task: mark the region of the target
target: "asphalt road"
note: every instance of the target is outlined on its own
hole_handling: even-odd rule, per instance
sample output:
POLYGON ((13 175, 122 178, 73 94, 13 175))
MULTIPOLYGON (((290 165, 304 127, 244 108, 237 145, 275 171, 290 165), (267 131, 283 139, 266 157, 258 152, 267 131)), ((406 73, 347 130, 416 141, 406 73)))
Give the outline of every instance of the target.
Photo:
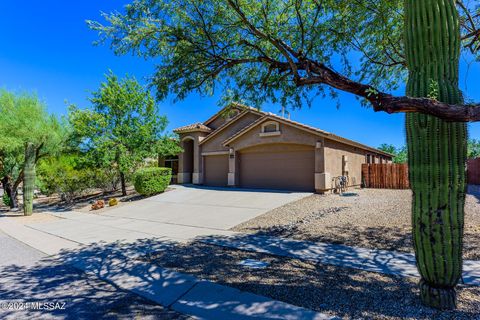
POLYGON ((0 268, 11 265, 26 266, 31 265, 38 261, 46 255, 37 250, 26 245, 19 241, 9 236, 0 230, 0 268))
POLYGON ((0 319, 131 319, 135 318, 148 319, 188 319, 188 317, 166 309, 148 301, 138 296, 120 289, 93 276, 88 275, 51 257, 47 257, 42 253, 24 244, 0 231, 0 319))

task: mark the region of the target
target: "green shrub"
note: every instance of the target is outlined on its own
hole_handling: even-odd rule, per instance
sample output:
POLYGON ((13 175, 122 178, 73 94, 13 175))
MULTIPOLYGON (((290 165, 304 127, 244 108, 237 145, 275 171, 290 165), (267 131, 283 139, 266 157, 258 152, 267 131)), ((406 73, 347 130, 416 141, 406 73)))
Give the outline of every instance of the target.
POLYGON ((50 157, 42 160, 37 167, 37 183, 42 193, 48 195, 58 193, 62 199, 68 202, 72 202, 75 198, 87 193, 94 187, 92 184, 94 172, 88 169, 81 169, 77 168, 77 157, 74 155, 62 155, 58 157, 50 157))
POLYGON ((10 198, 7 193, 4 193, 2 199, 5 206, 10 206, 11 202, 9 201, 11 201, 10 198))
POLYGON ((151 167, 139 169, 135 174, 134 177, 134 185, 135 189, 139 194, 147 196, 163 192, 168 186, 171 180, 172 172, 170 168, 151 167))

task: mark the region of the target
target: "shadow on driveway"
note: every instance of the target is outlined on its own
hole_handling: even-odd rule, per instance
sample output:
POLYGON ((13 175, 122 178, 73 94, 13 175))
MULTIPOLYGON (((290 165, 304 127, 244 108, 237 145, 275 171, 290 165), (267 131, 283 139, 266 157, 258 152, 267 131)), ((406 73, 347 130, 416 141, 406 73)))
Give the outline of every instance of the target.
MULTIPOLYGON (((165 309, 146 300, 77 270, 70 265, 88 265, 87 270, 102 278, 115 278, 120 270, 130 270, 139 276, 134 282, 141 283, 142 292, 153 293, 160 283, 168 291, 170 286, 181 286, 180 280, 169 273, 159 275, 155 268, 161 267, 217 282, 295 305, 347 318, 402 318, 409 317, 421 319, 474 319, 480 312, 477 299, 480 294, 479 288, 461 286, 459 311, 441 313, 422 306, 418 300, 418 295, 415 278, 404 278, 321 264, 265 254, 228 249, 196 241, 186 244, 149 239, 130 243, 100 243, 75 251, 65 251, 56 257, 50 257, 31 267, 7 266, 0 271, 0 299, 5 300, 66 302, 66 310, 42 311, 20 311, 2 310, 1 318, 23 319, 48 316, 61 319, 126 318, 183 319, 182 315, 165 309), (243 266, 239 263, 247 259, 263 260, 270 264, 264 269, 254 269, 243 266), (152 266, 148 268, 141 267, 141 263, 152 266)), ((215 301, 197 301, 196 305, 205 308, 223 308, 215 301)), ((248 310, 247 304, 243 309, 248 310)))

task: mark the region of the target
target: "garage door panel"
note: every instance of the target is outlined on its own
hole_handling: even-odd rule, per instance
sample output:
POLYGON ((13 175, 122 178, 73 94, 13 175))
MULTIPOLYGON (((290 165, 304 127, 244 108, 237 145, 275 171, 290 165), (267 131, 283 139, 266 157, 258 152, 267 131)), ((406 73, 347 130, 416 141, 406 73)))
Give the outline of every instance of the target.
POLYGON ((228 170, 229 172, 228 163, 228 155, 216 155, 214 156, 206 156, 204 159, 204 185, 211 186, 217 186, 222 187, 227 186, 228 182, 228 170))
POLYGON ((240 183, 242 187, 306 191, 314 191, 314 176, 315 156, 313 147, 297 146, 270 146, 270 147, 251 149, 240 154, 240 183), (263 149, 268 149, 271 151, 267 152, 263 149))

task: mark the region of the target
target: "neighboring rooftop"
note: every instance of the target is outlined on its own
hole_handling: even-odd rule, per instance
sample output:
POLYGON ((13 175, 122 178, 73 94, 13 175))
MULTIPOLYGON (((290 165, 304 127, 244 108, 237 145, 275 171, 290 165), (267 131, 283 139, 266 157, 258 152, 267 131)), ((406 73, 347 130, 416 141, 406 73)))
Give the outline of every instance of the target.
POLYGON ((208 133, 212 131, 212 129, 205 125, 201 123, 197 123, 189 125, 174 129, 173 131, 176 133, 180 133, 199 132, 206 132, 208 133))

